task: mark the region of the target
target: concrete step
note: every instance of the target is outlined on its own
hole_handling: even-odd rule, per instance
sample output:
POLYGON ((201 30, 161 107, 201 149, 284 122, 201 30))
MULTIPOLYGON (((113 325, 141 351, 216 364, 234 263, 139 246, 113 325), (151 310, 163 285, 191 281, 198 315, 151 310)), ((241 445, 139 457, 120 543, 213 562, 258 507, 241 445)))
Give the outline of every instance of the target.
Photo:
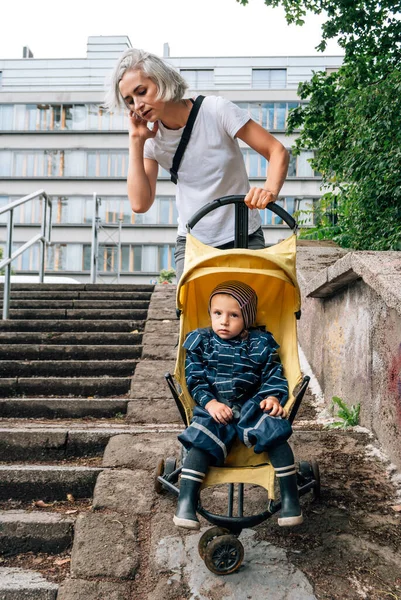
POLYGON ((74 520, 70 517, 58 513, 46 512, 41 512, 18 510, 10 510, 8 511, 0 511, 0 554, 7 555, 12 555, 29 552, 43 552, 51 554, 59 553, 67 549, 72 544, 74 520))
POLYGON ((0 397, 17 396, 53 396, 68 395, 85 397, 92 396, 101 396, 99 397, 126 395, 129 391, 131 383, 131 377, 112 377, 105 376, 101 377, 46 377, 24 378, 8 378, 0 379, 0 397))
POLYGON ((84 361, 72 360, 67 361, 31 360, 2 360, 0 363, 0 377, 6 377, 10 378, 17 377, 84 377, 103 376, 107 375, 111 377, 128 377, 133 375, 137 362, 136 360, 107 360, 103 361, 89 360, 84 361))
POLYGON ((16 568, 2 567, 0 570, 0 600, 56 600, 57 597, 58 585, 48 581, 38 572, 16 568))
MULTIPOLYGON (((32 344, 43 344, 68 345, 75 344, 96 345, 100 344, 115 345, 137 345, 142 343, 142 333, 112 332, 18 332, 0 332, 0 345, 5 350, 4 345, 11 344, 21 344, 25 345, 32 344)), ((0 354, 0 358, 5 357, 0 354)), ((23 356, 22 351, 20 356, 23 356)))
MULTIPOLYGON (((109 300, 99 300, 59 299, 37 299, 15 300, 11 299, 10 304, 10 309, 38 309, 42 310, 53 309, 80 309, 95 310, 99 309, 108 310, 120 309, 137 310, 147 309, 149 305, 148 300, 121 300, 116 297, 113 301, 109 300)), ((0 309, 3 304, 0 300, 0 309)))
MULTIPOLYGON (((12 283, 11 288, 12 292, 17 291, 70 291, 111 292, 153 292, 154 289, 154 285, 148 284, 98 284, 86 283, 76 284, 56 283, 52 284, 46 283, 12 283)), ((0 285, 0 291, 2 291, 4 286, 2 282, 0 285)))
POLYGON ((10 462, 23 461, 28 463, 37 462, 47 462, 81 457, 98 456, 102 454, 110 438, 116 435, 135 431, 135 427, 125 425, 123 421, 117 424, 104 422, 100 423, 91 423, 87 426, 81 425, 60 424, 56 427, 54 422, 47 423, 42 422, 40 426, 30 427, 23 425, 17 426, 11 423, 9 427, 1 420, 0 427, 0 455, 2 460, 10 462))
POLYGON ((44 320, 24 320, 0 320, 0 331, 26 331, 37 332, 44 331, 57 332, 61 331, 68 332, 92 332, 129 332, 134 331, 143 332, 145 321, 141 320, 123 320, 119 321, 107 320, 44 320))
POLYGON ((20 418, 39 419, 44 418, 49 419, 72 418, 78 419, 89 416, 95 418, 113 418, 117 415, 125 415, 127 410, 127 405, 130 399, 108 398, 10 398, 0 398, 0 418, 20 418))
POLYGON ((101 309, 52 309, 10 309, 9 316, 10 319, 21 319, 25 320, 34 319, 87 319, 92 320, 96 319, 121 320, 146 320, 147 316, 147 310, 143 309, 115 309, 110 306, 107 310, 101 309))
POLYGON ((97 477, 103 469, 95 467, 39 465, 13 465, 0 465, 0 500, 16 499, 27 500, 42 500, 46 502, 56 500, 65 500, 69 493, 75 498, 87 498, 92 496, 97 477))
POLYGON ((100 344, 94 345, 82 345, 78 344, 72 345, 50 345, 18 344, 5 344, 0 341, 0 360, 7 360, 19 359, 22 357, 27 360, 86 360, 90 359, 95 360, 104 360, 109 358, 118 359, 131 359, 140 358, 142 351, 142 346, 136 345, 110 345, 110 341, 104 345, 100 344))
POLYGON ((100 418, 104 417, 113 418, 117 415, 125 415, 127 410, 127 405, 130 399, 106 398, 99 399, 87 398, 5 398, 0 400, 0 418, 58 419, 63 418, 75 418, 77 419, 89 416, 95 418, 100 418))
POLYGON ((143 300, 150 300, 151 296, 151 292, 143 292, 139 291, 127 292, 121 291, 109 292, 93 291, 95 292, 85 291, 36 291, 33 289, 30 291, 15 291, 12 285, 11 290, 11 300, 36 299, 59 299, 63 300, 68 299, 95 300, 143 300))
POLYGON ((7 461, 11 464, 22 461, 26 464, 45 464, 54 463, 58 461, 87 460, 91 461, 100 459, 109 441, 112 437, 125 434, 134 435, 151 433, 156 434, 178 433, 182 431, 182 425, 176 424, 166 424, 138 425, 129 423, 122 419, 115 420, 111 422, 106 420, 93 420, 89 422, 69 420, 51 421, 44 420, 33 422, 27 419, 17 419, 13 420, 1 419, 0 424, 0 455, 3 461, 7 461))

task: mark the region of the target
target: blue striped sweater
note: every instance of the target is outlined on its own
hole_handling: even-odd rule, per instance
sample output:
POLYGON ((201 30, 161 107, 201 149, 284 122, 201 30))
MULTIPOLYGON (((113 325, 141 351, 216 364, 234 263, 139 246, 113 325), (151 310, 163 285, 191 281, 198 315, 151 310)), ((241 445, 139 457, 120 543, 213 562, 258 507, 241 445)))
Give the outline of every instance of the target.
POLYGON ((183 346, 186 350, 185 375, 188 389, 195 402, 203 408, 210 400, 215 399, 226 404, 233 403, 242 404, 250 398, 259 404, 261 400, 269 396, 275 396, 283 407, 288 398, 288 383, 283 374, 283 368, 277 352, 279 347, 271 333, 256 329, 250 330, 247 339, 234 338, 230 340, 223 340, 216 335, 211 328, 194 330, 188 334, 183 346))

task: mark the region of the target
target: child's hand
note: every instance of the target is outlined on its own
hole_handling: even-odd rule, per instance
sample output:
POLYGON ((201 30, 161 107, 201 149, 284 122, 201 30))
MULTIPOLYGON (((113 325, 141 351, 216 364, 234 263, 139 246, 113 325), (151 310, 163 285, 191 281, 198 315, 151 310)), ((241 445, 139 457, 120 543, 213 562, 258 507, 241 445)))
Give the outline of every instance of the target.
POLYGON ((217 400, 213 399, 206 404, 205 408, 217 423, 228 424, 232 420, 233 416, 232 409, 228 406, 223 403, 217 401, 217 400))
POLYGON ((270 397, 263 399, 260 403, 260 407, 263 412, 268 412, 270 416, 277 416, 286 417, 286 412, 279 402, 277 398, 272 396, 268 396, 270 397))

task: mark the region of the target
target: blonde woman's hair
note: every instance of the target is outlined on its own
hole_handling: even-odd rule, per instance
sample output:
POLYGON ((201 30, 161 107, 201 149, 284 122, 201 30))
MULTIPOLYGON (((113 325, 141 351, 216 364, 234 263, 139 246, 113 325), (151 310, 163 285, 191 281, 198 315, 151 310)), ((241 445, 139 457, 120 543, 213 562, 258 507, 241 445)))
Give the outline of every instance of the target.
POLYGON ((130 48, 123 53, 117 62, 112 73, 111 78, 110 86, 103 106, 110 111, 116 110, 125 106, 120 93, 119 84, 126 71, 131 70, 140 70, 156 84, 159 92, 157 98, 158 100, 179 102, 182 99, 188 86, 184 78, 174 70, 174 68, 157 56, 139 49, 134 49, 130 48))

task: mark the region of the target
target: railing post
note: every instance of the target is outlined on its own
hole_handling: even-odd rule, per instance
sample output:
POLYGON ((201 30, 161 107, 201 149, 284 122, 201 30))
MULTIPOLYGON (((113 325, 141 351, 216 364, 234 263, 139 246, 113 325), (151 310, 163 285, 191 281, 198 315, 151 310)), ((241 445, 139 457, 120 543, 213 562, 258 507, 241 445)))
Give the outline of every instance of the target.
POLYGON ((121 253, 121 244, 122 224, 122 220, 120 217, 119 222, 119 232, 118 236, 117 255, 117 283, 120 283, 121 265, 122 258, 121 253))
MULTIPOLYGON (((11 263, 8 263, 5 267, 4 281, 3 304, 3 310, 2 319, 9 319, 10 294, 11 274, 11 263)), ((12 254, 13 223, 14 215, 14 211, 12 208, 9 212, 9 217, 7 229, 7 240, 6 251, 7 259, 10 259, 12 254)))
POLYGON ((42 283, 44 282, 45 260, 46 238, 46 232, 47 204, 47 200, 46 196, 42 195, 42 213, 41 234, 42 238, 41 240, 40 253, 39 276, 39 282, 42 283))
POLYGON ((96 283, 97 275, 98 248, 98 199, 96 193, 93 193, 93 205, 92 228, 91 251, 91 283, 96 283))

